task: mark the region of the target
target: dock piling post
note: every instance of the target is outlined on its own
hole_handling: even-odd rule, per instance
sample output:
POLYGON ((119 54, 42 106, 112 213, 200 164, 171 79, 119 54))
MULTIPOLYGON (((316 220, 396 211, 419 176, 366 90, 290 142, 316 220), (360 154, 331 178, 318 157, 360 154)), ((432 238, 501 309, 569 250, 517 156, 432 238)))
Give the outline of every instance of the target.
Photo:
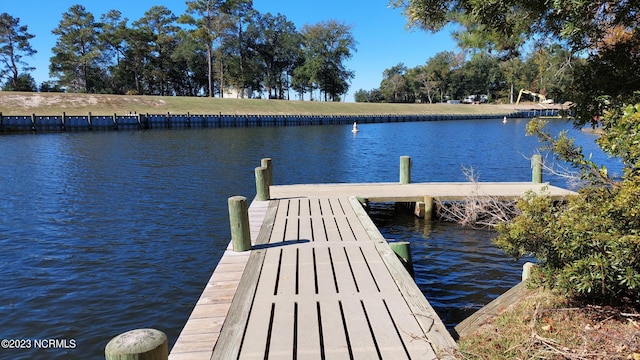
POLYGON ((424 212, 424 218, 427 220, 433 220, 435 217, 435 205, 434 198, 430 196, 424 196, 424 205, 425 203, 424 212))
POLYGON ((163 332, 153 329, 136 329, 121 334, 113 338, 105 347, 105 360, 140 360, 144 359, 151 360, 168 360, 168 344, 167 337, 163 332))
POLYGON ((390 247, 399 258, 407 271, 414 278, 414 272, 412 260, 410 242, 389 242, 390 247))
POLYGON ((418 202, 414 203, 414 215, 419 218, 425 218, 425 209, 426 207, 424 202, 418 202))
POLYGON ((522 281, 525 281, 529 279, 530 278, 532 269, 535 265, 534 263, 530 262, 526 262, 523 266, 522 277, 522 281))
POLYGON ((256 201, 264 201, 269 200, 270 196, 269 172, 267 167, 262 166, 255 168, 256 188, 256 201))
POLYGON ((270 158, 264 158, 262 159, 261 160, 261 166, 266 168, 267 170, 267 183, 269 186, 273 185, 273 170, 272 159, 270 158))
POLYGON ((233 196, 228 199, 229 215, 233 251, 238 252, 246 251, 251 249, 251 243, 247 199, 242 196, 233 196))
POLYGON ((532 156, 531 160, 532 176, 532 182, 535 183, 542 183, 542 156, 539 154, 537 154, 532 156))
POLYGON ((410 156, 401 156, 400 159, 400 183, 403 184, 409 184, 411 181, 411 160, 410 156))

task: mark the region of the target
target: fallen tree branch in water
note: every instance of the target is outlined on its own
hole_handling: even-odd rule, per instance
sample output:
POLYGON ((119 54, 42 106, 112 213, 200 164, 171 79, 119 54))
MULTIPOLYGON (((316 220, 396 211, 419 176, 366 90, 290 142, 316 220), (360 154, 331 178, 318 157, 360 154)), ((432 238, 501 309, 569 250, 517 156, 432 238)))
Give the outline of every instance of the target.
POLYGON ((472 194, 462 200, 456 201, 445 201, 435 200, 438 218, 443 221, 453 222, 463 226, 478 229, 491 229, 502 223, 509 221, 519 214, 519 210, 515 207, 517 200, 507 200, 489 196, 482 196, 478 195, 478 179, 473 168, 463 168, 463 172, 469 181, 475 184, 475 188, 472 194))

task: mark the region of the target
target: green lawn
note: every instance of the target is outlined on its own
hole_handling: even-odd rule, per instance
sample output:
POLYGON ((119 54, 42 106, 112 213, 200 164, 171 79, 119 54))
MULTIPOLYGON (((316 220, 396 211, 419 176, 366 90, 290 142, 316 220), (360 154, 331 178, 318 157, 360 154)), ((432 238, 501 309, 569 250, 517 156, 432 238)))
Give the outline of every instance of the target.
MULTIPOLYGON (((166 113, 187 114, 231 114, 264 115, 284 114, 293 115, 366 115, 389 114, 507 114, 517 110, 515 105, 416 104, 391 104, 349 103, 248 99, 228 99, 193 97, 130 96, 120 95, 49 93, 0 92, 0 112, 4 115, 60 115, 64 112, 68 115, 83 115, 90 112, 94 115, 106 115, 132 113, 162 114, 166 113)), ((518 109, 536 108, 537 104, 519 105, 518 109)))

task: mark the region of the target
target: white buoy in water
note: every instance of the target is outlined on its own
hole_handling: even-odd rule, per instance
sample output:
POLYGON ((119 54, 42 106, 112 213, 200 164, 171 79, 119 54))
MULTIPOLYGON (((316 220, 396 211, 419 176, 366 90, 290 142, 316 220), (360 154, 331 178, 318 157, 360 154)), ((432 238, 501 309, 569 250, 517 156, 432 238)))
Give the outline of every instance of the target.
POLYGON ((356 121, 355 123, 354 121, 352 131, 353 133, 357 133, 359 131, 357 125, 356 121))
POLYGON ((507 123, 507 120, 506 115, 503 119, 503 123, 507 123))

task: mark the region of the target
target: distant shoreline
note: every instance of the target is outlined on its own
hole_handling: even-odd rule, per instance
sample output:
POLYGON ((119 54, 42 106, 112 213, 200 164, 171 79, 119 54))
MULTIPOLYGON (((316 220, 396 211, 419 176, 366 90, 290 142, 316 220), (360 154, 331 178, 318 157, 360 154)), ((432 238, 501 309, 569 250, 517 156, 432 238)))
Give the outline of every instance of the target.
POLYGON ((189 97, 92 94, 46 93, 11 92, 0 91, 0 113, 5 116, 14 115, 29 115, 33 114, 55 116, 64 114, 71 115, 86 115, 90 112, 94 115, 120 115, 132 113, 143 114, 188 114, 267 115, 340 115, 348 116, 363 115, 504 115, 520 111, 533 110, 558 109, 561 105, 542 105, 537 103, 513 104, 483 104, 479 105, 451 104, 349 103, 288 100, 243 99, 189 97))

